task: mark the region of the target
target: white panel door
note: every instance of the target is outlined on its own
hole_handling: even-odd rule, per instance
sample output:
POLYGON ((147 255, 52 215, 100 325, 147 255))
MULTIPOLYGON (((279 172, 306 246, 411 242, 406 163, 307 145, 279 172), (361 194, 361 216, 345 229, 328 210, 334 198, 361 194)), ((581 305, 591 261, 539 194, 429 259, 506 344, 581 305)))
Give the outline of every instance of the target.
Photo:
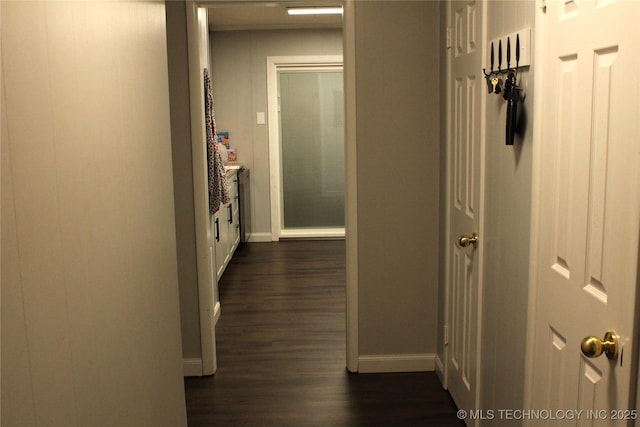
MULTIPOLYGON (((579 425, 627 425, 611 419, 616 415, 632 415, 613 411, 633 408, 630 391, 635 385, 632 373, 640 224, 640 126, 640 33, 638 23, 640 16, 640 1, 547 1, 548 7, 537 30, 543 32, 541 75, 542 97, 539 169, 538 222, 536 278, 538 296, 535 314, 535 340, 533 348, 532 403, 535 408, 557 410, 584 410, 579 425), (620 338, 618 355, 612 361, 603 355, 597 358, 586 358, 581 351, 581 341, 588 336, 603 338, 606 331, 614 331, 620 338)), ((569 421, 545 421, 550 425, 560 425, 569 421)))
POLYGON ((477 408, 478 370, 479 355, 478 346, 480 327, 479 317, 480 269, 481 241, 475 246, 463 247, 456 243, 461 235, 471 236, 479 231, 480 224, 481 186, 481 101, 485 83, 482 71, 482 27, 485 4, 478 1, 454 1, 449 3, 448 14, 448 24, 451 34, 451 42, 449 50, 448 109, 448 188, 449 238, 447 243, 448 261, 448 311, 447 386, 458 407, 468 410, 477 408))

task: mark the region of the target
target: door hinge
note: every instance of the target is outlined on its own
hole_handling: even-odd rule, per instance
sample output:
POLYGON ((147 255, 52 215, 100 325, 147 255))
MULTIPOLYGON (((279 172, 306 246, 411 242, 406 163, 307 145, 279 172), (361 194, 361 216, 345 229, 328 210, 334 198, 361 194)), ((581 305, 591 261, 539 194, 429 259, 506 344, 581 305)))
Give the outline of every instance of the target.
POLYGON ((448 345, 448 325, 444 325, 444 330, 443 335, 444 335, 443 339, 443 343, 445 346, 448 345))
POLYGON ((451 44, 452 40, 451 39, 452 35, 452 31, 451 27, 447 27, 446 32, 446 48, 449 49, 451 48, 451 44))
POLYGON ((281 112, 281 97, 282 96, 278 95, 277 100, 277 111, 280 112, 281 112))

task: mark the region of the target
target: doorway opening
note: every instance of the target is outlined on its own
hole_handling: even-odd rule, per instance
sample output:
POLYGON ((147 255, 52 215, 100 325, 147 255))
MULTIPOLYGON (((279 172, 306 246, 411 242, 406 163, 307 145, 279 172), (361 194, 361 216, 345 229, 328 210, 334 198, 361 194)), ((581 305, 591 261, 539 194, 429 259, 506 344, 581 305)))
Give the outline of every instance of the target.
MULTIPOLYGON (((198 3, 208 9, 209 39, 206 48, 211 64, 216 112, 216 123, 220 131, 228 131, 231 147, 237 149, 236 161, 251 171, 249 180, 251 211, 249 219, 251 231, 246 241, 250 243, 272 242, 270 206, 271 191, 270 180, 274 170, 270 166, 269 147, 270 118, 267 91, 267 81, 268 76, 266 59, 271 55, 324 55, 322 65, 329 59, 330 64, 342 66, 343 35, 340 29, 342 17, 335 18, 330 22, 303 22, 294 26, 287 23, 264 22, 283 10, 285 3, 268 7, 257 3, 247 4, 221 0, 198 3)), ((349 366, 349 353, 355 354, 353 343, 358 340, 348 339, 347 352, 347 362, 349 366)), ((355 312, 346 311, 346 316, 352 319, 348 324, 354 325, 355 312)), ((349 235, 351 239, 355 229, 351 219, 349 235)), ((349 181, 344 165, 342 181, 349 181)), ((341 233, 333 238, 347 237, 343 227, 341 233)), ((355 300, 352 291, 348 297, 352 305, 355 300)), ((352 207, 349 218, 353 218, 355 213, 352 207)), ((349 329, 353 337, 355 330, 353 326, 349 329)), ((354 200, 346 202, 346 196, 344 204, 353 204, 354 200)), ((315 239, 319 236, 299 237, 315 239)), ((346 158, 353 162, 352 154, 346 158)), ((344 116, 343 110, 337 114, 344 116)), ((354 247, 353 243, 350 248, 353 253, 354 247)), ((340 150, 344 156, 344 148, 340 150)))

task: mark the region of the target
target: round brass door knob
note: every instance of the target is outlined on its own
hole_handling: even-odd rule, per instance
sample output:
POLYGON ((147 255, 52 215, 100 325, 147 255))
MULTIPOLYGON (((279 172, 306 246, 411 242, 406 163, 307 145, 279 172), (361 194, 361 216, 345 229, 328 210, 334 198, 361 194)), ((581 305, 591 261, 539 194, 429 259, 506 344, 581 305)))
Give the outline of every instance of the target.
POLYGON ((463 235, 459 237, 458 242, 458 244, 462 247, 467 247, 470 245, 474 245, 472 246, 477 247, 478 241, 478 237, 477 233, 473 233, 472 236, 463 235))
POLYGON ((604 335, 604 340, 600 340, 599 338, 591 336, 583 339, 581 345, 581 351, 586 357, 593 358, 599 357, 603 353, 605 353, 608 359, 613 360, 617 357, 618 351, 618 339, 614 332, 609 331, 604 335))

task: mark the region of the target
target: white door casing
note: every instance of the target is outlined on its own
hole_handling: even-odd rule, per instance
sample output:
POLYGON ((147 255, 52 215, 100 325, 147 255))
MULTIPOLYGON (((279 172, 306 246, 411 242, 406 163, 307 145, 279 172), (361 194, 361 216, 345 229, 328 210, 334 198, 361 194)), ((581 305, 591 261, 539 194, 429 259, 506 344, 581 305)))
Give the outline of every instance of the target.
POLYGON ((185 376, 212 375, 217 369, 215 326, 220 315, 220 307, 215 269, 215 248, 212 244, 211 220, 208 205, 208 184, 206 137, 204 110, 204 90, 203 69, 209 67, 208 13, 206 8, 199 7, 195 1, 186 1, 186 14, 188 37, 190 105, 191 113, 192 154, 196 240, 198 283, 198 295, 200 318, 201 363, 191 367, 185 362, 185 376))
POLYGON ((636 21, 640 15, 640 1, 548 1, 546 11, 538 11, 536 25, 538 45, 536 80, 538 106, 535 113, 534 190, 533 208, 530 319, 528 346, 526 405, 531 408, 554 410, 584 410, 581 420, 591 425, 623 425, 627 422, 614 423, 612 416, 626 413, 610 411, 634 408, 633 349, 640 229, 640 31, 636 21), (583 338, 591 335, 601 338, 611 329, 620 337, 619 356, 611 361, 604 356, 589 359, 581 354, 580 345, 583 338))
POLYGON ((483 246, 482 239, 484 126, 484 93, 485 83, 482 71, 482 59, 484 55, 484 19, 486 3, 477 1, 453 1, 448 3, 447 15, 450 40, 448 48, 447 107, 448 114, 447 175, 447 211, 448 229, 446 246, 447 256, 447 332, 445 336, 445 370, 446 385, 459 408, 467 410, 476 409, 479 401, 479 383, 481 316, 481 274, 483 246), (471 246, 464 248, 456 244, 461 235, 471 236, 474 232, 480 235, 477 247, 471 246))

